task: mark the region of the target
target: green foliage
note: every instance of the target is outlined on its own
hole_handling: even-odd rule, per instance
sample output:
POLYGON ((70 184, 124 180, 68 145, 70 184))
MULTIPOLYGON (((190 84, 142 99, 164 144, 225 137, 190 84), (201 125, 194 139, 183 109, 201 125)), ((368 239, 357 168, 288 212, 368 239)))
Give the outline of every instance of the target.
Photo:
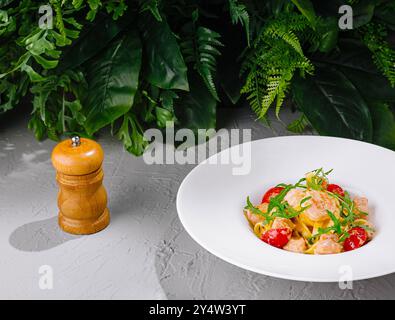
POLYGON ((241 102, 239 88, 260 120, 267 121, 267 114, 272 106, 278 118, 285 98, 292 97, 302 115, 288 126, 289 131, 300 133, 308 126, 323 134, 349 137, 372 142, 395 149, 394 118, 395 94, 395 56, 394 52, 395 8, 393 1, 352 1, 354 16, 354 30, 338 30, 338 8, 345 1, 277 0, 261 1, 239 0, 204 1, 200 0, 78 0, 22 1, 4 0, 0 2, 0 114, 19 107, 22 102, 31 104, 32 114, 28 125, 38 139, 50 138, 56 140, 72 134, 92 137, 101 129, 110 127, 128 151, 141 156, 147 144, 143 132, 150 128, 164 128, 169 121, 179 128, 206 129, 216 127, 216 109, 219 101, 233 103, 241 102), (43 14, 39 12, 40 6, 50 4, 53 14, 53 28, 40 27, 38 23, 43 14))
POLYGON ((310 0, 292 0, 292 1, 298 9, 306 18, 310 23, 311 25, 315 25, 317 19, 315 11, 313 5, 310 0))
POLYGON ((295 13, 279 16, 265 24, 261 32, 255 41, 247 57, 242 70, 248 72, 245 84, 241 92, 246 94, 252 108, 259 118, 264 118, 271 105, 275 103, 276 114, 278 115, 282 104, 285 98, 294 74, 297 70, 303 75, 307 73, 311 74, 314 68, 309 59, 304 55, 299 37, 306 37, 311 26, 305 17, 295 13))
POLYGON ((135 95, 138 87, 141 64, 142 49, 140 40, 136 32, 130 32, 117 39, 102 53, 96 58, 89 61, 86 66, 87 70, 87 78, 89 85, 84 101, 87 120, 85 127, 88 134, 91 135, 103 127, 111 123, 129 111, 133 104, 135 95))
POLYGON ((214 75, 216 71, 217 57, 221 55, 220 51, 217 49, 223 44, 219 41, 220 35, 214 31, 208 28, 196 25, 197 13, 195 10, 195 18, 193 18, 192 22, 184 26, 183 30, 185 34, 184 40, 181 44, 181 46, 186 62, 191 64, 201 77, 212 95, 217 100, 219 100, 217 90, 214 81, 214 75))
POLYGON ((229 0, 229 10, 231 18, 233 24, 237 24, 239 23, 244 27, 247 39, 248 46, 250 46, 250 19, 249 14, 245 5, 240 3, 236 0, 229 0))
POLYGON ((395 150, 395 119, 393 111, 389 104, 381 102, 369 102, 370 111, 372 118, 374 131, 373 132, 373 142, 391 149, 395 150))
POLYGON ((217 100, 210 94, 206 94, 207 88, 199 75, 195 72, 190 72, 189 79, 190 85, 191 83, 190 93, 183 93, 180 97, 179 103, 175 106, 175 110, 177 117, 180 121, 179 127, 182 127, 181 123, 186 127, 194 130, 215 128, 216 120, 216 112, 217 100))
POLYGON ((391 84, 392 87, 395 87, 395 50, 392 49, 386 39, 388 35, 385 26, 381 24, 373 23, 369 23, 362 28, 362 41, 373 54, 373 60, 378 68, 387 78, 391 84))
POLYGON ((372 122, 368 105, 363 97, 348 78, 346 74, 332 68, 318 67, 315 76, 304 79, 297 77, 293 83, 293 94, 295 102, 318 132, 323 135, 327 135, 344 137, 368 141, 372 142, 372 122))
POLYGON ((163 89, 172 89, 189 90, 189 85, 187 79, 187 69, 176 38, 170 27, 166 21, 158 22, 149 15, 141 25, 142 36, 144 41, 146 52, 150 52, 147 56, 148 63, 146 77, 147 81, 153 85, 163 89))
POLYGON ((124 146, 127 151, 133 154, 137 155, 141 155, 144 151, 145 147, 147 146, 147 142, 144 138, 143 129, 136 117, 133 113, 128 113, 123 116, 123 120, 120 128, 117 133, 117 137, 122 141, 124 146))
POLYGON ((101 14, 96 17, 95 23, 85 25, 78 39, 77 39, 69 46, 64 48, 57 71, 61 72, 67 69, 73 69, 80 66, 92 58, 109 45, 112 40, 123 31, 130 23, 130 19, 134 16, 130 14, 126 14, 118 20, 114 20, 110 17, 101 14))
MULTIPOLYGON (((56 140, 65 135, 78 134, 91 137, 100 129, 110 125, 127 150, 139 156, 147 144, 143 137, 143 130, 152 127, 164 128, 167 122, 177 122, 176 109, 181 110, 179 103, 185 103, 189 116, 180 111, 181 118, 188 122, 199 113, 201 122, 209 127, 215 127, 215 103, 210 102, 213 91, 215 62, 204 59, 216 56, 215 47, 219 45, 218 34, 202 27, 195 30, 196 34, 189 34, 200 46, 196 52, 195 67, 208 83, 199 92, 199 96, 191 105, 195 108, 188 109, 188 93, 181 94, 190 90, 186 64, 182 55, 179 43, 187 40, 178 38, 162 11, 162 1, 77 0, 49 1, 53 14, 53 29, 38 27, 38 7, 49 3, 27 0, 18 2, 2 0, 0 13, 0 114, 16 107, 25 95, 32 103, 32 115, 28 125, 38 139, 50 138, 56 140), (200 106, 199 102, 208 104, 206 113, 205 106, 200 106)), ((180 26, 188 24, 190 20, 185 13, 184 18, 179 18, 180 26)), ((186 10, 189 15, 200 10, 195 6, 186 10)))
POLYGON ((303 132, 309 124, 309 123, 306 116, 303 113, 301 116, 296 119, 287 126, 287 130, 288 130, 291 132, 299 134, 303 132))
POLYGON ((89 9, 88 13, 86 15, 86 19, 90 21, 94 21, 99 10, 104 7, 107 13, 111 13, 114 20, 118 19, 126 11, 128 7, 125 2, 125 0, 112 0, 108 1, 92 0, 86 0, 88 1, 80 0, 74 0, 73 3, 75 8, 81 8, 84 2, 87 2, 89 9))
POLYGON ((67 71, 61 75, 52 75, 48 76, 43 80, 31 86, 30 90, 33 96, 33 116, 29 123, 29 128, 33 129, 35 134, 38 139, 42 139, 46 136, 54 140, 58 140, 60 135, 64 134, 68 135, 73 133, 82 131, 82 125, 85 119, 81 109, 81 92, 86 85, 82 72, 67 71))
POLYGON ((160 3, 160 0, 144 0, 140 2, 141 9, 140 12, 150 11, 150 12, 155 18, 158 22, 162 22, 162 18, 159 7, 160 3))

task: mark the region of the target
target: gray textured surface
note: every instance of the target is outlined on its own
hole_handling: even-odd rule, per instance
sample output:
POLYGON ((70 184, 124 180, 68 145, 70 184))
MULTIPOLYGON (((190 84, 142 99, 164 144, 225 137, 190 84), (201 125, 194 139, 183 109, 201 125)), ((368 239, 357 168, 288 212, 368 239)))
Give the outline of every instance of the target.
MULTIPOLYGON (((104 231, 91 236, 70 236, 58 230, 56 218, 57 213, 56 202, 57 189, 54 172, 50 162, 50 153, 55 143, 48 141, 39 144, 25 128, 26 122, 22 119, 5 125, 0 123, 0 298, 38 298, 92 299, 99 298, 137 299, 340 299, 395 298, 395 274, 354 283, 354 290, 340 290, 337 284, 312 283, 281 280, 249 272, 224 262, 207 252, 192 240, 181 226, 176 213, 175 202, 178 186, 191 169, 193 165, 146 165, 141 158, 136 158, 124 152, 120 143, 109 136, 100 137, 100 141, 106 153, 104 166, 105 182, 109 195, 112 224, 104 231), (37 269, 42 265, 50 265, 54 271, 54 288, 50 290, 41 290, 38 285, 40 275, 37 269)), ((264 128, 247 110, 226 111, 226 119, 221 123, 228 128, 252 128, 253 139, 286 134, 283 123, 273 122, 273 129, 264 128)), ((285 123, 294 116, 285 111, 282 116, 285 123)), ((224 119, 225 112, 218 117, 224 119)))

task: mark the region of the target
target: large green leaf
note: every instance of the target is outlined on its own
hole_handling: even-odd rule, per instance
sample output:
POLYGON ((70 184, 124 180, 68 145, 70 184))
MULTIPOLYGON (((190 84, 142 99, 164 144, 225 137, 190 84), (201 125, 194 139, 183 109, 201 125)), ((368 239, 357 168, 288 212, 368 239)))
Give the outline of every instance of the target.
POLYGON ((395 123, 394 114, 387 104, 380 102, 369 102, 370 112, 372 116, 373 124, 373 142, 382 146, 395 150, 395 123))
POLYGON ((165 21, 160 22, 151 17, 147 16, 146 21, 141 26, 144 42, 146 58, 148 64, 146 72, 146 77, 149 83, 163 89, 179 89, 189 91, 189 86, 187 78, 187 69, 175 36, 172 32, 167 22, 165 21))
POLYGON ((354 22, 353 24, 353 28, 357 28, 366 24, 370 22, 373 16, 375 7, 375 2, 377 1, 362 1, 352 6, 353 8, 353 18, 354 22))
POLYGON ((101 128, 109 124, 127 112, 132 106, 138 86, 142 52, 140 40, 136 32, 130 32, 117 39, 99 56, 86 64, 87 72, 87 79, 89 86, 84 106, 87 117, 85 126, 88 133, 92 134, 101 128))
POLYGON ((293 82, 292 90, 295 101, 298 106, 304 113, 314 128, 322 135, 337 136, 350 138, 367 141, 372 141, 372 122, 368 106, 358 91, 345 75, 340 72, 330 68, 317 68, 314 76, 303 79, 297 76, 293 82))
POLYGON ((216 124, 216 110, 217 102, 210 93, 200 77, 195 72, 191 72, 189 78, 191 87, 189 93, 184 93, 175 106, 176 115, 180 122, 178 127, 189 128, 193 130, 215 128, 216 124))
POLYGON ((296 5, 298 9, 308 20, 312 25, 315 25, 316 21, 316 16, 315 11, 313 5, 310 0, 292 0, 292 2, 296 5))
POLYGON ((71 69, 77 67, 96 55, 96 54, 102 50, 130 23, 131 16, 126 14, 116 21, 109 16, 105 15, 101 15, 96 18, 95 22, 86 26, 80 36, 70 47, 66 48, 60 62, 57 70, 60 72, 67 69, 71 69))
POLYGON ((343 72, 359 91, 366 100, 375 100, 379 98, 384 101, 395 101, 395 90, 391 87, 389 82, 378 70, 372 61, 371 54, 366 47, 362 46, 361 43, 353 40, 343 40, 339 42, 339 51, 334 51, 330 54, 318 54, 313 57, 313 62, 329 65, 343 72))
POLYGON ((319 47, 318 47, 321 52, 330 52, 336 46, 338 39, 338 29, 339 31, 337 20, 335 17, 326 17, 328 18, 323 18, 318 21, 317 25, 317 29, 321 35, 321 38, 319 42, 319 47))

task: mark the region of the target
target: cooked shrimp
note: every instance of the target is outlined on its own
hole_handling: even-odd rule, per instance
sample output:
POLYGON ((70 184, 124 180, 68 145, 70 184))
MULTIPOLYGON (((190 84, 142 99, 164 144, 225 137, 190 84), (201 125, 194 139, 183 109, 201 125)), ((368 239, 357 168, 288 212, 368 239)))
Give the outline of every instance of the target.
POLYGON ((336 216, 339 216, 339 204, 338 200, 330 196, 326 193, 321 191, 313 190, 309 190, 291 189, 287 194, 284 199, 291 206, 295 208, 300 207, 305 207, 309 206, 309 208, 304 211, 304 215, 310 220, 314 222, 327 220, 329 217, 326 210, 332 211, 336 216), (301 205, 301 201, 308 197, 312 197, 307 200, 301 205))
POLYGON ((364 197, 360 197, 356 196, 353 201, 355 205, 356 208, 360 211, 365 213, 369 213, 368 199, 364 197))
POLYGON ((301 237, 299 238, 291 238, 289 241, 283 248, 285 250, 293 252, 302 253, 306 250, 306 245, 305 240, 301 237))
MULTIPOLYGON (((258 223, 261 222, 262 222, 266 219, 262 216, 257 214, 252 213, 250 210, 244 210, 244 213, 247 219, 253 226, 258 223)), ((267 213, 268 205, 267 203, 263 203, 259 205, 258 204, 257 208, 262 211, 267 213)))
POLYGON ((336 241, 338 241, 338 239, 337 235, 333 234, 324 234, 320 236, 320 238, 316 244, 314 251, 314 254, 331 254, 340 253, 342 250, 342 245, 336 241))
POLYGON ((306 197, 306 192, 305 190, 297 189, 291 189, 286 195, 284 198, 284 199, 290 206, 295 208, 296 207, 300 206, 300 202, 306 197))
POLYGON ((329 219, 327 211, 331 211, 335 216, 339 216, 340 212, 339 208, 340 206, 338 200, 330 196, 326 193, 321 191, 312 190, 308 190, 306 193, 306 197, 312 197, 303 203, 303 207, 311 206, 303 212, 310 220, 317 222, 318 221, 323 221, 329 219))

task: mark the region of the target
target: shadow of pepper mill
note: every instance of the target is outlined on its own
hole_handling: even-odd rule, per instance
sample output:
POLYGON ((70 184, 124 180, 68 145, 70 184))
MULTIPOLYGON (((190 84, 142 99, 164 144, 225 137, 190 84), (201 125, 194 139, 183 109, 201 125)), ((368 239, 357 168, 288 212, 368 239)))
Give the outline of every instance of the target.
POLYGON ((76 136, 71 139, 60 142, 54 149, 52 153, 52 162, 57 172, 56 177, 60 189, 58 196, 58 205, 60 210, 58 219, 60 227, 66 232, 73 234, 90 234, 98 232, 107 227, 110 221, 110 215, 107 206, 107 193, 102 183, 104 174, 103 175, 102 164, 104 157, 104 153, 100 145, 92 140, 76 136))

